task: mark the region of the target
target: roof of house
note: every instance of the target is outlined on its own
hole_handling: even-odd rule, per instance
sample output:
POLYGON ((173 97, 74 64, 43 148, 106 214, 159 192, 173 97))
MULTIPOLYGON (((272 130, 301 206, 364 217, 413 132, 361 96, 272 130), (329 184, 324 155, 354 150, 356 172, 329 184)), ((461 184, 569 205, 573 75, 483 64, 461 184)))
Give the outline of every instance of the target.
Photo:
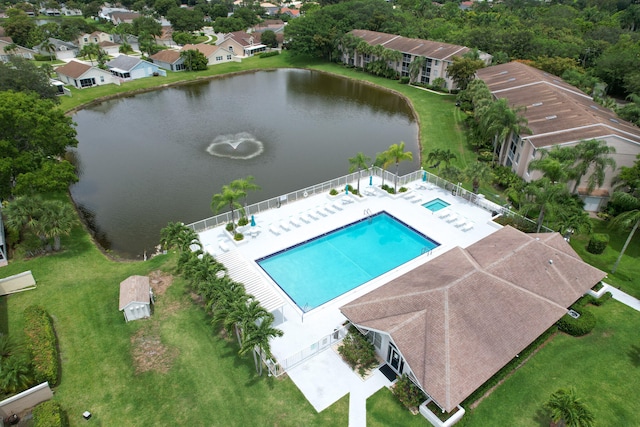
POLYGON ((230 38, 236 41, 244 47, 251 46, 255 44, 255 37, 251 34, 244 31, 235 31, 237 32, 232 32, 225 35, 225 40, 228 40, 230 38))
POLYGON ((150 304, 150 284, 149 277, 135 275, 129 277, 120 283, 119 310, 123 310, 127 305, 133 302, 144 303, 150 304))
POLYGON ((206 58, 210 58, 219 48, 218 46, 201 43, 197 44, 187 44, 183 46, 181 50, 197 50, 201 52, 206 58))
POLYGON ((126 55, 120 55, 115 58, 109 61, 105 64, 109 69, 114 68, 125 71, 130 71, 142 61, 139 57, 135 57, 126 55))
POLYGON ((510 62, 477 70, 477 76, 485 82, 492 93, 498 98, 504 98, 513 106, 523 106, 527 108, 522 114, 529 120, 527 125, 532 131, 532 135, 520 135, 529 141, 536 147, 549 147, 554 145, 610 136, 615 136, 640 145, 640 129, 630 123, 619 118, 610 110, 599 105, 589 96, 556 76, 519 62, 510 62))
POLYGON ((359 30, 355 29, 349 33, 362 39, 370 45, 382 45, 386 48, 395 50, 416 56, 420 56, 447 61, 451 61, 454 56, 461 56, 471 50, 467 47, 440 42, 418 39, 408 38, 396 35, 366 30, 359 30))
POLYGON ((114 42, 108 41, 102 41, 98 43, 98 46, 102 48, 107 48, 111 47, 120 46, 119 44, 114 42))
POLYGON ((289 7, 285 7, 280 9, 280 13, 285 14, 287 14, 293 17, 299 17, 300 15, 300 10, 296 9, 288 8, 289 7))
POLYGON ((446 411, 451 411, 566 313, 569 306, 607 275, 603 272, 583 262, 558 233, 526 234, 508 226, 464 249, 457 247, 342 307, 341 311, 353 323, 362 327, 388 333, 425 391, 446 411))
POLYGON ((11 37, 7 37, 3 36, 1 38, 0 36, 0 41, 2 41, 8 43, 13 43, 13 39, 11 37))
POLYGON ((180 59, 180 52, 175 50, 170 49, 166 49, 158 52, 150 57, 151 59, 168 63, 174 63, 180 59))
POLYGON ((112 12, 111 15, 112 19, 118 19, 121 21, 132 20, 142 16, 142 15, 136 12, 122 12, 116 11, 118 12, 112 12))
POLYGON ((73 60, 66 64, 55 69, 56 72, 73 78, 78 78, 80 77, 93 67, 90 65, 73 60))

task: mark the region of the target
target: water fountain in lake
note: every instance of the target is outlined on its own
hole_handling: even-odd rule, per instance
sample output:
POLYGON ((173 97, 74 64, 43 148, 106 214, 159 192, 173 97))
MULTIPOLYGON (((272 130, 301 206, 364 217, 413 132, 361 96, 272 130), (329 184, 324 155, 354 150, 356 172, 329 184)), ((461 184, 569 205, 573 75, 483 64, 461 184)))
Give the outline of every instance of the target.
POLYGON ((264 144, 253 135, 247 132, 241 132, 236 134, 218 135, 206 149, 209 154, 220 157, 227 157, 227 158, 244 160, 256 157, 263 153, 264 149, 264 144))

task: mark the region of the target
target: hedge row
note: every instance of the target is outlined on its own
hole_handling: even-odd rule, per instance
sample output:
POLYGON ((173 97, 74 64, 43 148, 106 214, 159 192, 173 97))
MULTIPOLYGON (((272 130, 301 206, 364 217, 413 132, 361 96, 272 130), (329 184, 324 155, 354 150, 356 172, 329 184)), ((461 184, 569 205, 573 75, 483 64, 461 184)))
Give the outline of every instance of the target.
POLYGON ((595 327, 596 323, 596 319, 595 315, 585 308, 581 308, 577 310, 581 315, 576 319, 566 313, 557 323, 558 329, 570 335, 578 337, 583 336, 591 332, 595 327))
POLYGON ((31 357, 35 379, 39 383, 46 381, 52 386, 56 385, 58 381, 59 369, 59 361, 56 338, 52 320, 44 308, 37 306, 29 306, 24 310, 25 326, 24 328, 27 339, 27 349, 31 357))
POLYGON ((33 427, 68 427, 69 424, 62 408, 58 402, 50 401, 46 401, 35 407, 32 413, 34 422, 33 427))
POLYGON ((606 248, 609 242, 609 234, 595 233, 591 237, 587 245, 587 251, 593 254, 602 254, 606 248))

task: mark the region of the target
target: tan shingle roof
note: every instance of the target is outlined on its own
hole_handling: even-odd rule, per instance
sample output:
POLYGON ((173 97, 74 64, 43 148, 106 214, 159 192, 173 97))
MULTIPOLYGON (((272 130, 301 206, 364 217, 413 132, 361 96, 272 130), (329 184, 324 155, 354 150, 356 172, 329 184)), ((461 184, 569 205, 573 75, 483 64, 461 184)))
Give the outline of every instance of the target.
POLYGON ((72 60, 66 64, 60 67, 56 68, 56 72, 70 77, 76 79, 80 77, 85 73, 92 68, 90 65, 75 61, 72 60))
POLYGON ((527 235, 508 226, 465 249, 457 247, 341 308, 342 312, 354 323, 363 327, 389 333, 424 390, 446 410, 450 411, 565 314, 568 306, 604 277, 605 273, 581 261, 559 234, 527 235))
POLYGON ((506 98, 511 106, 523 106, 527 108, 523 114, 528 120, 528 126, 532 131, 532 135, 523 135, 536 147, 548 147, 558 144, 605 137, 612 134, 640 145, 640 129, 619 118, 611 111, 595 103, 590 97, 561 79, 548 73, 518 62, 511 62, 477 70, 477 76, 485 82, 493 94, 498 98, 506 98))
POLYGON ((461 56, 470 50, 469 48, 462 46, 428 40, 407 38, 396 35, 366 30, 354 30, 349 33, 362 39, 369 44, 373 46, 382 45, 386 48, 395 50, 417 56, 422 56, 442 60, 451 61, 454 56, 461 56))
POLYGON ((182 47, 183 52, 184 51, 189 50, 197 50, 201 52, 206 58, 210 58, 212 54, 218 50, 218 46, 200 43, 200 44, 193 45, 195 44, 187 44, 182 47))
POLYGON ((165 49, 167 50, 162 50, 155 54, 150 57, 151 59, 168 63, 173 63, 179 59, 180 59, 180 52, 169 49, 165 49))
POLYGON ((150 304, 150 288, 149 277, 145 276, 139 276, 135 275, 129 277, 120 283, 119 310, 123 310, 129 303, 134 302, 145 303, 150 304))

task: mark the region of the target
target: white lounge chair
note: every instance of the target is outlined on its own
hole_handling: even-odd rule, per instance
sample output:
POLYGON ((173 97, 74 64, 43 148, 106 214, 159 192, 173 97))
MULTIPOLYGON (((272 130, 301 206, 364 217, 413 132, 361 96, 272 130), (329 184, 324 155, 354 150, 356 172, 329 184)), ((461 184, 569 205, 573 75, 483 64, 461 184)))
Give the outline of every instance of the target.
POLYGON ((405 194, 402 197, 405 199, 410 200, 415 198, 417 196, 413 193, 410 192, 405 194))
POLYGON ((270 231, 275 235, 280 235, 280 231, 277 225, 275 224, 271 224, 269 228, 270 231))
POLYGON ((223 252, 227 252, 229 251, 229 247, 225 241, 226 240, 219 240, 218 243, 219 247, 223 252))
POLYGON ((458 215, 454 214, 451 214, 446 220, 446 222, 451 223, 453 223, 459 220, 459 219, 458 215))
POLYGON ((321 206, 317 206, 315 212, 316 213, 320 216, 325 217, 328 215, 326 211, 325 212, 321 206))
POLYGON ((341 206, 336 203, 334 203, 330 206, 334 209, 338 211, 342 211, 344 209, 341 206))
POLYGON ((344 195, 342 198, 342 203, 344 204, 348 204, 353 203, 353 199, 349 196, 348 195, 344 195))
POLYGON ((289 223, 297 228, 300 227, 300 222, 295 217, 291 216, 289 219, 289 223))
POLYGON ((414 204, 419 204, 423 202, 422 198, 418 197, 415 198, 409 201, 414 204))
POLYGON ((444 219, 451 215, 453 213, 449 210, 443 210, 438 216, 439 218, 444 219))
POLYGON ((374 196, 375 194, 375 190, 373 188, 369 187, 368 187, 363 190, 363 194, 364 194, 368 196, 374 196))
POLYGON ((283 230, 288 231, 290 230, 290 227, 288 223, 284 220, 282 220, 279 225, 283 230))
POLYGON ((302 213, 299 215, 299 219, 302 223, 307 224, 309 224, 311 221, 310 216, 309 218, 308 213, 302 213))
POLYGON ((318 217, 315 212, 310 209, 306 212, 307 217, 311 219, 309 220, 317 220, 318 218, 318 217))
POLYGON ((474 223, 472 222, 467 222, 462 228, 461 226, 461 230, 465 232, 469 231, 474 228, 474 223))
POLYGON ((465 218, 460 218, 460 220, 454 223, 454 226, 458 228, 461 228, 466 225, 469 221, 465 218))
POLYGON ((323 208, 325 211, 331 214, 335 213, 335 209, 334 211, 331 206, 328 203, 324 205, 323 208))

